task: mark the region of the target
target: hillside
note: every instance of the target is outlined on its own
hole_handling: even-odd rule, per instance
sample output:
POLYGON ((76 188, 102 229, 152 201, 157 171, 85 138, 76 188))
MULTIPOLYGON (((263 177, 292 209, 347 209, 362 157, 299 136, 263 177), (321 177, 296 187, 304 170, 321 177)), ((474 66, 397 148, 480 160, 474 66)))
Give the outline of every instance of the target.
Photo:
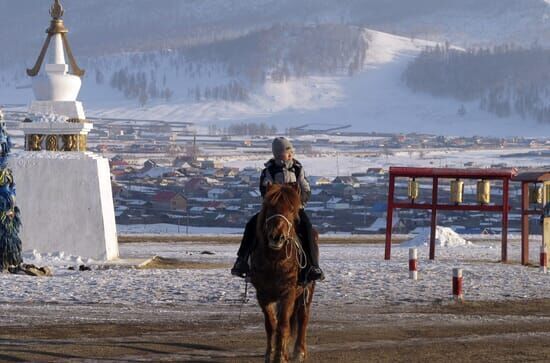
MULTIPOLYGON (((534 122, 534 118, 511 114, 502 119, 479 107, 479 101, 474 99, 445 99, 407 89, 400 75, 425 47, 437 44, 418 37, 460 39, 462 43, 506 40, 512 37, 529 44, 542 37, 541 45, 550 38, 543 35, 550 29, 550 6, 543 0, 490 0, 484 1, 420 0, 413 3, 402 0, 351 0, 336 4, 328 0, 194 1, 167 0, 160 3, 146 0, 90 1, 65 0, 67 24, 71 30, 70 39, 79 62, 87 71, 80 98, 84 101, 89 116, 195 122, 205 129, 213 123, 222 128, 237 122, 263 122, 281 129, 306 124, 315 129, 349 125, 354 131, 417 132, 458 135, 540 135, 545 129, 534 122), (398 36, 371 29, 364 24, 373 24, 382 29, 392 29, 410 36, 398 36), (432 25, 445 23, 447 28, 432 25)), ((27 104, 32 98, 30 83, 23 70, 34 62, 43 39, 43 29, 47 24, 47 8, 42 1, 9 2, 0 0, 0 43, 11 52, 0 52, 0 104, 27 104), (25 17, 8 17, 16 13, 24 13, 25 17)))
MULTIPOLYGON (((99 56, 109 54, 118 54, 122 51, 147 51, 198 44, 237 37, 254 30, 265 29, 277 24, 343 24, 372 28, 387 32, 439 41, 449 40, 453 44, 464 46, 513 42, 525 45, 535 42, 550 45, 550 5, 544 0, 414 0, 346 0, 342 1, 318 0, 167 0, 160 1, 141 0, 62 0, 66 11, 66 19, 75 52, 82 56, 99 56)), ((49 0, 28 0, 22 1, 0 0, 0 47, 11 51, 0 53, 0 66, 12 66, 24 62, 29 65, 38 52, 48 20, 49 0)))
MULTIPOLYGON (((206 130, 208 125, 215 124, 222 127, 238 122, 252 122, 259 121, 276 126, 279 130, 306 124, 313 128, 353 125, 349 130, 385 132, 416 132, 452 135, 535 136, 550 134, 550 129, 533 121, 514 116, 503 119, 479 109, 479 103, 434 97, 408 90, 400 77, 410 61, 414 60, 424 48, 435 43, 396 36, 380 32, 352 27, 341 27, 339 32, 334 32, 331 26, 310 26, 282 32, 276 27, 269 31, 262 31, 233 40, 222 41, 216 46, 199 46, 160 52, 123 54, 115 57, 92 58, 82 63, 88 70, 81 96, 89 116, 195 122, 206 130), (122 70, 134 75, 134 87, 149 92, 146 100, 139 100, 139 92, 129 95, 115 86, 115 74, 122 70), (345 53, 336 52, 328 68, 320 54, 333 45, 350 43, 345 53), (251 70, 248 64, 239 71, 238 64, 247 59, 251 62, 257 60, 257 73, 263 76, 256 79, 244 70, 251 70), (223 47, 244 49, 233 53, 234 57, 220 58, 216 55, 223 47), (307 51, 294 56, 289 50, 300 49, 304 41, 311 43, 307 51), (329 41, 321 42, 329 30, 340 35, 329 41), (304 72, 299 66, 305 60, 311 61, 304 72), (156 88, 157 97, 149 97, 152 88, 156 88), (463 106, 467 111, 463 116, 459 111, 463 106), (350 67, 360 59, 361 65, 350 67)), ((31 89, 20 87, 30 82, 23 77, 0 89, 1 103, 26 104, 32 97, 31 89)), ((220 54, 232 54, 229 50, 220 54)))
MULTIPOLYGON (((404 71, 404 79, 407 85, 415 91, 425 92, 436 97, 451 97, 461 100, 479 103, 479 108, 503 118, 518 115, 526 119, 534 119, 541 123, 550 124, 550 49, 543 49, 539 47, 524 48, 509 46, 475 49, 465 51, 438 47, 423 51, 404 71)), ((460 113, 464 115, 467 110, 461 109, 460 113)))

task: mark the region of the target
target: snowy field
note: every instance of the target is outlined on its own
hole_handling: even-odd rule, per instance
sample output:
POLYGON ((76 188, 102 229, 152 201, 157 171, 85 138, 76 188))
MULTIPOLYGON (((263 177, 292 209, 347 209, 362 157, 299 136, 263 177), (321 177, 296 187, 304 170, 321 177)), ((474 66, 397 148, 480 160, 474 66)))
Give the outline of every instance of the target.
MULTIPOLYGON (((0 297, 0 304, 21 303, 55 303, 71 305, 109 304, 121 307, 147 307, 155 309, 185 306, 187 311, 208 311, 225 310, 240 307, 244 285, 243 280, 229 275, 229 268, 234 260, 237 245, 228 245, 197 243, 129 243, 120 245, 121 257, 128 260, 151 257, 155 255, 187 261, 220 264, 227 268, 199 269, 137 269, 124 264, 110 265, 61 254, 45 255, 26 253, 24 262, 53 267, 54 277, 42 278, 5 274, 0 274, 0 289, 10 292, 0 297), (82 263, 92 266, 92 270, 79 272, 77 266, 82 263), (77 267, 76 271, 67 270, 69 266, 77 267), (214 254, 203 254, 204 250, 214 254)), ((322 306, 351 305, 379 306, 415 303, 424 304, 451 300, 451 272, 454 267, 463 268, 465 300, 493 300, 550 298, 550 274, 541 274, 538 268, 519 266, 519 242, 509 244, 509 255, 514 264, 500 264, 500 243, 495 241, 471 244, 447 243, 448 247, 436 246, 436 261, 428 261, 428 247, 419 246, 419 281, 408 280, 408 248, 393 244, 391 261, 383 261, 384 245, 321 245, 321 259, 327 278, 316 290, 315 303, 322 306)), ((540 239, 531 241, 531 260, 537 260, 540 239)), ((248 306, 257 304, 250 291, 248 306)))
MULTIPOLYGON (((370 156, 366 157, 362 156, 343 155, 333 150, 322 157, 313 157, 297 155, 297 159, 303 164, 308 175, 331 177, 337 176, 338 169, 341 175, 350 175, 356 172, 364 172, 371 167, 380 167, 386 170, 391 166, 430 167, 464 167, 464 163, 472 162, 474 167, 489 167, 494 164, 504 163, 509 167, 540 167, 550 164, 549 156, 537 156, 533 155, 517 156, 512 155, 534 151, 533 149, 486 150, 442 150, 404 151, 399 151, 390 155, 370 156)), ((233 156, 220 158, 225 166, 242 168, 249 167, 263 168, 270 155, 253 157, 233 156)))

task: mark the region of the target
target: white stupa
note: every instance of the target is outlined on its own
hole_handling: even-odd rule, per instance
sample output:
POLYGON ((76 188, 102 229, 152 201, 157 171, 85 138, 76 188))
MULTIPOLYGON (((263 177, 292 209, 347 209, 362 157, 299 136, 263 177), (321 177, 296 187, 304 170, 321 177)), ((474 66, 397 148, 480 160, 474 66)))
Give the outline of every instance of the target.
POLYGON ((25 149, 31 151, 47 150, 52 151, 85 151, 87 146, 87 135, 93 126, 91 122, 86 121, 83 106, 77 99, 82 84, 81 77, 85 73, 77 65, 67 39, 68 30, 64 25, 62 18, 64 11, 59 1, 56 0, 49 11, 52 17, 50 25, 46 32, 47 36, 38 58, 33 68, 27 70, 27 74, 33 78, 33 88, 35 99, 31 104, 29 110, 30 117, 19 127, 25 133, 25 149), (66 50, 71 66, 71 73, 65 57, 66 50), (44 60, 49 53, 49 63, 42 67, 44 60), (57 117, 41 117, 44 115, 54 115, 57 117), (44 122, 48 120, 53 122, 44 122))
POLYGON ((46 31, 48 35, 34 67, 27 70, 27 74, 33 78, 33 89, 35 98, 30 107, 30 113, 43 114, 48 113, 62 115, 71 119, 84 120, 85 116, 82 104, 77 99, 82 84, 81 77, 85 73, 77 66, 67 39, 68 30, 64 26, 62 18, 64 12, 60 2, 56 0, 50 11, 52 18, 50 27, 46 31), (69 73, 69 67, 65 59, 65 51, 66 49, 72 66, 72 74, 69 73), (42 64, 47 53, 49 53, 49 61, 41 72, 42 64))
POLYGON ((118 258, 118 245, 108 159, 87 151, 87 134, 92 128, 92 123, 86 120, 82 104, 76 100, 81 86, 81 77, 84 73, 76 64, 66 38, 67 31, 62 22, 63 9, 59 0, 55 0, 50 12, 52 18, 47 37, 34 68, 26 71, 33 79, 33 87, 36 99, 31 104, 28 117, 19 125, 25 135, 25 152, 14 154, 10 161, 17 185, 17 203, 21 210, 22 227, 20 235, 24 251, 35 250, 42 253, 59 252, 101 260, 118 258), (41 72, 43 60, 49 51, 50 59, 41 72), (71 65, 71 73, 65 59, 66 51, 71 65))

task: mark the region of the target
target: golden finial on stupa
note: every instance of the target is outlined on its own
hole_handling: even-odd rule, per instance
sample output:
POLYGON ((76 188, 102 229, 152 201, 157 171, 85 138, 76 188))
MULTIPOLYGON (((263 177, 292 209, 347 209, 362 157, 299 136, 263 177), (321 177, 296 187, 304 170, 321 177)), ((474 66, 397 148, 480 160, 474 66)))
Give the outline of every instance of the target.
POLYGON ((64 9, 59 0, 54 0, 54 3, 51 7, 49 12, 52 17, 49 28, 45 31, 48 35, 37 60, 33 68, 31 69, 27 69, 27 74, 32 77, 37 76, 41 67, 52 37, 59 34, 61 36, 64 48, 67 53, 71 67, 72 74, 81 77, 84 75, 85 71, 79 68, 73 55, 67 39, 68 28, 65 28, 63 20, 61 19, 64 14, 64 9))
POLYGON ((50 10, 50 14, 54 20, 57 20, 63 17, 64 11, 62 5, 61 5, 59 0, 55 0, 54 4, 51 6, 50 10))

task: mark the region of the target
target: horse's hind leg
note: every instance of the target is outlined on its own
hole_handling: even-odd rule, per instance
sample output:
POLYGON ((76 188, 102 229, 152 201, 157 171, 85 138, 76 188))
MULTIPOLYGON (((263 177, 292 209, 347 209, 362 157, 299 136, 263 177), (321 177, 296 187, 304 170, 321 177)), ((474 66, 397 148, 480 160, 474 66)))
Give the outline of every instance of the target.
POLYGON ((306 302, 304 305, 303 295, 300 299, 300 305, 297 310, 297 314, 298 328, 296 341, 294 349, 294 359, 300 362, 305 362, 307 355, 307 345, 306 340, 307 332, 307 328, 309 320, 310 308, 313 296, 314 284, 312 284, 304 290, 304 294, 306 294, 306 302))
POLYGON ((267 339, 267 345, 265 355, 265 363, 271 363, 271 357, 274 352, 274 340, 275 330, 277 326, 276 311, 276 303, 260 303, 262 310, 264 314, 266 335, 267 339))

